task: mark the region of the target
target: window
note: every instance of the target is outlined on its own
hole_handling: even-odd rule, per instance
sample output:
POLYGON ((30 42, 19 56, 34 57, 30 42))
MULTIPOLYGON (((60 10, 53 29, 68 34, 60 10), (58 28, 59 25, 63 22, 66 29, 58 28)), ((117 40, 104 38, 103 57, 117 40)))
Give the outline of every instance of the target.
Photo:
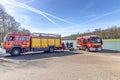
POLYGON ((90 42, 95 42, 100 43, 101 41, 101 39, 99 38, 92 38, 91 37, 90 42))
POLYGON ((18 42, 19 39, 18 35, 17 37, 16 35, 15 40, 17 40, 18 42))
POLYGON ((28 41, 30 39, 27 37, 20 37, 20 40, 23 41, 28 41))
POLYGON ((15 40, 15 36, 10 36, 9 39, 10 41, 14 41, 15 40))

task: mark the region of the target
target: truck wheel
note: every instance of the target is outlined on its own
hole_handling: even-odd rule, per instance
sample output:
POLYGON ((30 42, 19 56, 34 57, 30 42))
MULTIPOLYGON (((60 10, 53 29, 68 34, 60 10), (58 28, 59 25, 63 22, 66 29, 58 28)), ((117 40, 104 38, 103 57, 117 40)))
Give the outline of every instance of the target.
POLYGON ((44 51, 44 53, 49 53, 49 51, 44 51))
POLYGON ((21 50, 18 48, 14 48, 10 54, 13 56, 19 56, 21 54, 21 50))
POLYGON ((54 47, 50 47, 49 50, 50 53, 54 53, 54 47))

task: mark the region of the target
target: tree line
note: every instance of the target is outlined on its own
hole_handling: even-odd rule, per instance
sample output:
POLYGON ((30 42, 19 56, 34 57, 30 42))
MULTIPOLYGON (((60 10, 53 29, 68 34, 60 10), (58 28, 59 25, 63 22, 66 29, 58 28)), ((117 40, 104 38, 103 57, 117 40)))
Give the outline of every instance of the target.
POLYGON ((95 29, 94 31, 90 32, 89 31, 87 32, 82 33, 80 34, 81 33, 70 35, 71 36, 66 36, 61 39, 66 40, 76 40, 76 37, 81 36, 94 35, 98 35, 103 39, 120 39, 120 27, 118 26, 112 26, 112 27, 105 29, 95 29))
POLYGON ((0 44, 2 42, 5 35, 10 32, 22 33, 26 33, 26 32, 30 33, 30 31, 26 29, 21 28, 21 27, 20 23, 15 20, 14 17, 13 17, 7 13, 2 5, 0 5, 0 44))

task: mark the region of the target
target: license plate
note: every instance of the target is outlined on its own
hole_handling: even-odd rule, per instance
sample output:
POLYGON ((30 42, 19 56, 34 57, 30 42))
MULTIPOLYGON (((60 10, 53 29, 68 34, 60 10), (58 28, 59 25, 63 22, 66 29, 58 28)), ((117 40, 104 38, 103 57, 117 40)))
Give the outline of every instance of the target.
POLYGON ((95 43, 97 44, 92 44, 95 46, 100 46, 100 43, 95 43))

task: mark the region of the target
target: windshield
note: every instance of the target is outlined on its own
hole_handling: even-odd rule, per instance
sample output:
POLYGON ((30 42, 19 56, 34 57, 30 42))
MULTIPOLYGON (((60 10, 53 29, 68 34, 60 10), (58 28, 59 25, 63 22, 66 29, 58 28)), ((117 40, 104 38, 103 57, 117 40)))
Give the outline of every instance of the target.
POLYGON ((90 42, 96 43, 100 43, 102 40, 99 38, 92 38, 91 37, 90 42))

